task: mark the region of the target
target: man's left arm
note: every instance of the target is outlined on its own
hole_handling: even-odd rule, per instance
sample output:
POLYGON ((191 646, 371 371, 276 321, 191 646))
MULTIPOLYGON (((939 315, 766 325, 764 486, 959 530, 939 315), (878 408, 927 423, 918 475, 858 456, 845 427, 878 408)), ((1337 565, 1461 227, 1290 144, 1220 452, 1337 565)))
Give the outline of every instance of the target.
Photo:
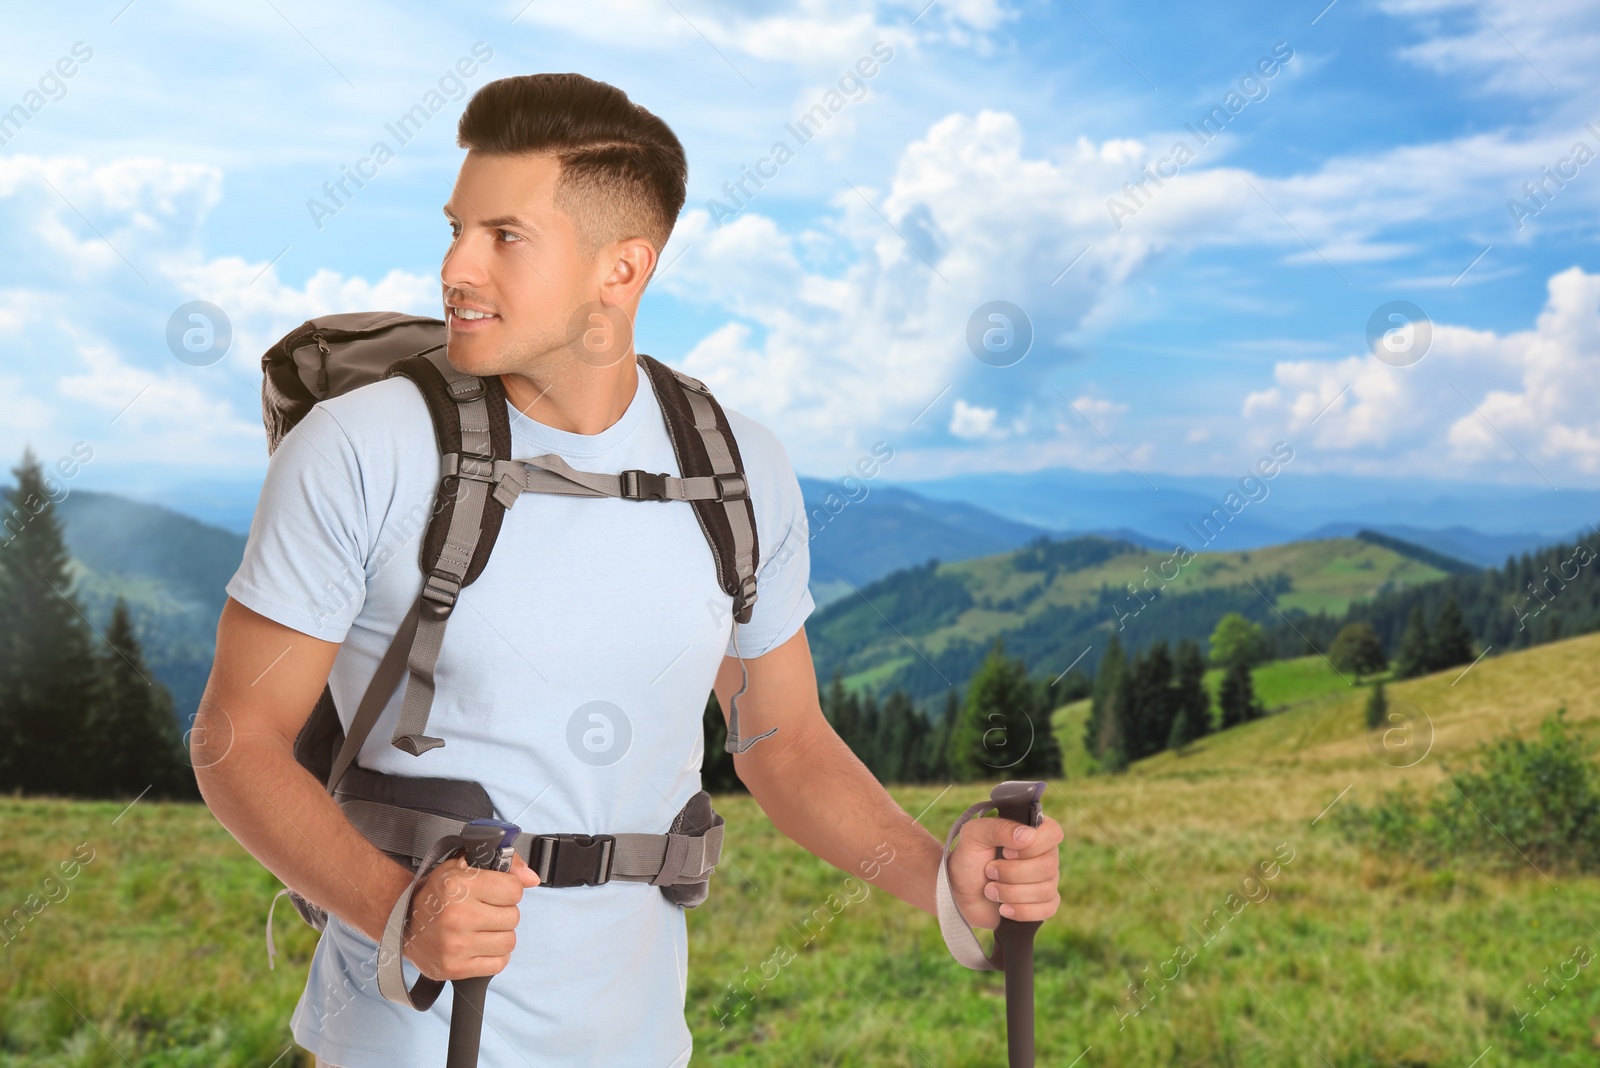
MULTIPOLYGON (((779 647, 745 662, 749 685, 738 701, 742 736, 753 737, 775 726, 779 731, 732 758, 737 775, 779 831, 810 852, 845 872, 858 876, 931 915, 936 915, 935 884, 944 844, 896 804, 874 776, 838 736, 821 711, 814 666, 803 627, 779 647)), ((951 889, 964 918, 974 927, 993 929, 1001 916, 1024 921, 1049 919, 1059 908, 1059 847, 1064 835, 1057 821, 1047 816, 1037 829, 999 818, 974 819, 964 826, 950 858, 951 889), (1004 859, 995 859, 995 847, 1005 846, 1004 859)), ((725 719, 742 679, 739 660, 726 657, 714 686, 725 719)))

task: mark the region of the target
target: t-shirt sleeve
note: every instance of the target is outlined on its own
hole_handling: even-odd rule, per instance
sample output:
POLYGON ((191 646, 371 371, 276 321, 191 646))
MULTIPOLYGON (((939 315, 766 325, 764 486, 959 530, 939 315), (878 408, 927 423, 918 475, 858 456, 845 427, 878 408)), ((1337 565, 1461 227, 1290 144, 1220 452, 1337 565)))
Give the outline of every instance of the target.
POLYGON ((341 642, 363 605, 366 591, 367 521, 361 473, 354 447, 334 416, 318 405, 283 440, 270 461, 240 566, 225 589, 230 597, 254 611, 292 629, 326 641, 341 642))
POLYGON ((751 487, 760 556, 757 574, 757 599, 748 623, 735 623, 725 655, 752 659, 778 647, 798 632, 815 606, 809 587, 810 567, 807 518, 800 486, 782 444, 770 431, 735 412, 729 412, 730 427, 734 429, 751 487))

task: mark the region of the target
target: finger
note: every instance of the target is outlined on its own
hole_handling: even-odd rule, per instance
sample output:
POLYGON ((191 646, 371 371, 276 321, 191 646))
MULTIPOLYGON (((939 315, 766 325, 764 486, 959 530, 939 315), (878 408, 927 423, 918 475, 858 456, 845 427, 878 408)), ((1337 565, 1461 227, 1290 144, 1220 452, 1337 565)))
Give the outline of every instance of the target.
POLYGON ((477 932, 514 932, 520 920, 520 910, 516 907, 475 902, 469 907, 465 907, 461 915, 462 929, 477 932))
POLYGON ((1020 922, 1040 921, 1047 920, 1057 912, 1060 904, 1059 896, 1045 902, 1033 903, 1001 904, 998 909, 1002 917, 1020 922))
POLYGON ((516 941, 514 932, 481 932, 473 936, 470 943, 471 952, 474 956, 491 957, 508 957, 515 947, 516 941))
POLYGON ((464 877, 472 880, 469 892, 472 899, 486 904, 508 906, 515 906, 520 902, 526 887, 522 879, 513 873, 488 870, 476 870, 464 877))
POLYGON ((468 963, 470 967, 470 974, 474 976, 498 975, 509 965, 510 959, 509 954, 500 956, 492 956, 474 957, 468 963))
POLYGON ((1037 855, 1058 842, 1060 830, 1054 820, 1048 820, 1037 828, 1016 821, 1000 818, 987 818, 969 821, 961 830, 961 845, 968 849, 1001 848, 1017 852, 1021 856, 1037 855))
POLYGON ((998 818, 971 819, 960 831, 960 846, 969 850, 984 849, 992 850, 997 847, 1019 847, 1022 843, 1015 835, 1020 830, 1033 830, 1025 825, 1011 820, 998 818))
POLYGON ((513 854, 511 874, 516 875, 525 887, 535 887, 541 884, 538 874, 523 859, 520 854, 513 854))
POLYGON ((1059 880, 1059 859, 1054 853, 1032 858, 992 860, 985 866, 985 877, 991 881, 1010 883, 1047 882, 1053 883, 1059 880))
POLYGON ((991 882, 986 884, 984 892, 988 900, 1006 903, 1035 903, 1052 900, 1058 895, 1055 885, 1051 883, 1034 883, 1012 884, 991 882))
POLYGON ((1005 857, 1009 859, 1028 858, 1046 855, 1057 855, 1065 834, 1055 820, 1046 817, 1037 828, 1027 828, 1034 833, 1020 844, 1013 843, 1005 848, 1005 857))

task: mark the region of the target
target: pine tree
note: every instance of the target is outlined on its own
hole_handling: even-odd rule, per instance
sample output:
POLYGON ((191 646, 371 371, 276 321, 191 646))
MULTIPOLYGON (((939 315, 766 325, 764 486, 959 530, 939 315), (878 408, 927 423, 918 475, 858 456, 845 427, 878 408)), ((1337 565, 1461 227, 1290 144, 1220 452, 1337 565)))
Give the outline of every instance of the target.
POLYGON ((922 721, 915 711, 907 694, 898 688, 889 694, 882 708, 879 737, 876 747, 881 765, 877 772, 880 780, 886 784, 922 781, 919 763, 918 728, 922 721))
POLYGON ((1114 750, 1120 753, 1126 752, 1120 729, 1119 715, 1114 709, 1114 695, 1128 667, 1119 638, 1113 633, 1097 667, 1091 697, 1090 713, 1085 724, 1084 746, 1103 766, 1107 766, 1108 757, 1114 750))
POLYGON ((861 697, 860 714, 852 747, 858 758, 878 778, 883 781, 881 753, 878 748, 881 717, 876 697, 870 690, 861 697))
POLYGON ((1175 692, 1173 685, 1173 666, 1167 642, 1162 639, 1136 657, 1133 669, 1132 732, 1137 741, 1130 741, 1128 753, 1130 759, 1137 759, 1157 753, 1166 747, 1176 715, 1175 692))
POLYGON ((1061 775, 1061 753, 1051 728, 1048 704, 1037 685, 1028 678, 1022 661, 1006 657, 998 641, 969 683, 966 701, 956 725, 951 744, 951 775, 959 782, 1000 776, 1006 779, 1038 778, 1061 775))
POLYGON ((1430 669, 1436 671, 1469 663, 1474 659, 1474 637, 1467 627, 1461 610, 1454 596, 1448 598, 1437 617, 1430 645, 1430 669))
POLYGON ((836 733, 853 752, 857 752, 858 734, 861 707, 859 695, 855 691, 846 689, 835 711, 836 719, 834 724, 836 733))
POLYGON ((1253 683, 1249 666, 1242 660, 1236 660, 1227 670, 1223 677, 1219 691, 1219 702, 1221 709, 1222 728, 1227 729, 1261 717, 1264 713, 1253 692, 1253 683))
POLYGON ((1412 607, 1396 657, 1394 677, 1398 679, 1412 678, 1431 671, 1433 650, 1420 601, 1412 607))
POLYGON ((1383 681, 1379 680, 1372 689, 1365 707, 1365 720, 1368 731, 1374 730, 1384 725, 1387 718, 1388 703, 1385 694, 1383 681))
POLYGON ((1055 732, 1054 721, 1055 704, 1052 699, 1049 683, 1042 679, 1032 684, 1034 692, 1034 714, 1032 744, 1027 755, 1007 778, 1059 778, 1065 775, 1063 753, 1060 741, 1055 732))
POLYGON ((1204 685, 1205 665, 1198 646, 1194 641, 1185 639, 1178 647, 1175 669, 1175 699, 1176 713, 1169 738, 1170 748, 1180 749, 1211 732, 1212 725, 1210 696, 1204 685))
POLYGON ((19 789, 28 793, 86 794, 92 792, 92 776, 83 759, 98 672, 92 630, 75 600, 63 525, 55 511, 52 484, 29 449, 13 472, 17 485, 8 493, 0 539, 0 646, 0 791, 19 789))
POLYGON ((170 692, 149 675, 126 601, 118 597, 105 632, 105 648, 100 657, 100 684, 85 748, 96 797, 135 797, 148 789, 152 797, 194 799, 199 797, 179 733, 170 692))
POLYGON ((929 781, 948 780, 951 776, 950 772, 949 753, 955 725, 959 718, 961 703, 954 688, 946 690, 945 704, 933 728, 925 738, 923 767, 929 781))
POLYGON ((1094 757, 1103 771, 1118 772, 1128 765, 1128 746, 1125 729, 1128 718, 1128 698, 1133 690, 1127 671, 1118 671, 1106 697, 1099 721, 1099 734, 1094 735, 1094 757))

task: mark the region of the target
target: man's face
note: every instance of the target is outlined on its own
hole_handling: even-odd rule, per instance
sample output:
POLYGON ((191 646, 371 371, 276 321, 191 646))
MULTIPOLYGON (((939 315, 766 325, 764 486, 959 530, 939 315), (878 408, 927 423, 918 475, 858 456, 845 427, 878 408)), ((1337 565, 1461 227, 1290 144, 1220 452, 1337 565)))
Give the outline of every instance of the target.
POLYGON ((493 156, 469 150, 444 210, 454 237, 440 269, 448 329, 448 359, 460 371, 481 376, 548 371, 573 358, 568 345, 575 313, 601 295, 600 256, 587 263, 580 259, 575 223, 552 202, 561 164, 549 155, 493 156), (457 307, 492 313, 488 318, 469 319, 458 316, 457 307))

